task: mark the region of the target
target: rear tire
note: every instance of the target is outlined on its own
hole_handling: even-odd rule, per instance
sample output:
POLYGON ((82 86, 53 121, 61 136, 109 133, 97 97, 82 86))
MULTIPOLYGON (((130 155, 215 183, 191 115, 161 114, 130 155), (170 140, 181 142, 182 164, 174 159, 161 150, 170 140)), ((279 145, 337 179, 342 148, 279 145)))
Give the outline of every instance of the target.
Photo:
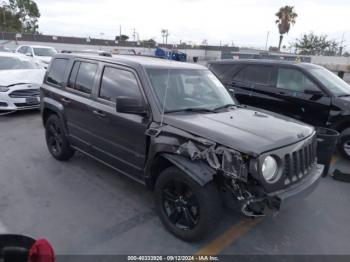
POLYGON ((221 217, 222 207, 222 200, 216 186, 212 181, 204 186, 200 185, 179 169, 176 167, 170 167, 161 172, 157 180, 155 187, 155 199, 157 212, 162 222, 167 229, 177 237, 185 241, 193 241, 201 239, 219 223, 221 217))
POLYGON ((46 140, 47 146, 52 156, 56 159, 61 161, 65 161, 70 159, 74 154, 75 153, 74 149, 71 148, 68 140, 64 132, 63 125, 57 115, 51 115, 46 122, 45 126, 46 136, 46 140))

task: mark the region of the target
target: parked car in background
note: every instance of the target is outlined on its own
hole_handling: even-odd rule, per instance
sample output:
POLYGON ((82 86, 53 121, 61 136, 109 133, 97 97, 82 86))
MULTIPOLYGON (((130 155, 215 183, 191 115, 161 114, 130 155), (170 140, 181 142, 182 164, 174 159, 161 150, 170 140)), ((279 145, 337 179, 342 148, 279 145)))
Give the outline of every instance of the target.
POLYGON ((51 62, 41 89, 41 109, 48 149, 54 158, 61 161, 70 159, 77 150, 114 169, 119 173, 130 177, 154 190, 156 207, 159 216, 166 228, 176 236, 187 241, 199 239, 219 224, 223 198, 238 205, 244 215, 253 217, 278 212, 285 201, 308 194, 319 184, 324 166, 317 163, 316 152, 317 139, 315 129, 311 126, 277 114, 271 114, 236 104, 221 82, 205 66, 140 56, 120 55, 112 58, 95 55, 73 54, 58 54, 51 62))
POLYGON ((9 53, 14 52, 12 50, 4 46, 1 46, 0 44, 0 52, 11 52, 9 53))
POLYGON ((22 54, 9 53, 0 53, 0 111, 12 111, 38 108, 40 100, 39 93, 40 85, 42 84, 45 73, 45 70, 34 62, 32 58, 21 55, 22 54))
POLYGON ((41 46, 31 45, 33 46, 27 45, 22 45, 17 48, 16 52, 19 53, 32 57, 38 64, 46 69, 52 58, 57 52, 54 48, 46 46, 41 46))
POLYGON ((241 103, 279 113, 299 120, 312 125, 331 128, 336 130, 341 133, 338 145, 339 150, 345 158, 350 159, 350 86, 336 75, 323 67, 308 63, 289 62, 277 60, 222 60, 209 62, 208 67, 225 85, 230 90, 234 93, 234 97, 241 103))

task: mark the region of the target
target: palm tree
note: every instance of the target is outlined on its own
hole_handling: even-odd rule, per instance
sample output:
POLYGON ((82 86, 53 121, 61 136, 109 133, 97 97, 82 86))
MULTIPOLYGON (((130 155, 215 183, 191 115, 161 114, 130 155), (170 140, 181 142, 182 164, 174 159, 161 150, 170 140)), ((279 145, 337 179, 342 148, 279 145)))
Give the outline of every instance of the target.
POLYGON ((281 46, 284 34, 289 32, 291 25, 294 25, 296 21, 297 16, 298 16, 296 12, 294 12, 294 6, 290 6, 286 5, 286 6, 280 8, 276 15, 278 18, 278 20, 276 20, 276 24, 278 25, 279 33, 280 33, 280 37, 278 49, 280 51, 281 46))

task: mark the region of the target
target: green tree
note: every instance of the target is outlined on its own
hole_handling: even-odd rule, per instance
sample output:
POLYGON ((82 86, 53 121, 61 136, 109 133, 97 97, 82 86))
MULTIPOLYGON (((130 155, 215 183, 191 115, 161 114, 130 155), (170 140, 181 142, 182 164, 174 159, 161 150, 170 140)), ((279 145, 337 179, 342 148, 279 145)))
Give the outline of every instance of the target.
POLYGON ((340 48, 340 43, 334 40, 329 40, 327 35, 316 35, 312 32, 311 32, 307 34, 303 34, 300 38, 296 39, 292 44, 292 48, 293 47, 296 49, 298 53, 305 55, 317 55, 334 56, 338 54, 339 54, 340 48))
POLYGON ((14 15, 9 9, 4 6, 3 6, 1 7, 0 8, 0 31, 11 32, 20 32, 22 28, 22 24, 18 15, 14 15))
POLYGON ((290 6, 286 5, 286 6, 280 8, 278 12, 275 14, 278 18, 276 21, 280 35, 278 49, 280 52, 281 45, 283 40, 284 34, 288 33, 292 24, 293 26, 296 22, 297 14, 294 10, 294 6, 290 6))
POLYGON ((38 24, 38 20, 40 17, 40 13, 37 4, 32 0, 9 0, 8 3, 2 6, 3 11, 5 10, 6 15, 3 21, 7 21, 3 24, 5 31, 19 31, 29 33, 36 33, 39 27, 38 24), (20 28, 17 26, 20 25, 20 28))
POLYGON ((119 41, 123 42, 128 40, 129 38, 130 37, 126 35, 122 35, 120 36, 116 36, 115 40, 118 41, 119 41))

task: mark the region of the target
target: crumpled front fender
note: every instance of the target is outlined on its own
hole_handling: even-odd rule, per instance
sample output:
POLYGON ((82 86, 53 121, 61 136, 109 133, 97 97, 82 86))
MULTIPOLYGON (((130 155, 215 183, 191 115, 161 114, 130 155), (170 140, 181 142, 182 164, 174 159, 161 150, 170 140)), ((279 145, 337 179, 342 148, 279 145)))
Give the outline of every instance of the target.
POLYGON ((189 159, 180 155, 169 154, 167 153, 160 154, 189 176, 195 181, 202 186, 206 184, 211 181, 216 173, 216 171, 209 166, 205 161, 192 161, 189 159))

